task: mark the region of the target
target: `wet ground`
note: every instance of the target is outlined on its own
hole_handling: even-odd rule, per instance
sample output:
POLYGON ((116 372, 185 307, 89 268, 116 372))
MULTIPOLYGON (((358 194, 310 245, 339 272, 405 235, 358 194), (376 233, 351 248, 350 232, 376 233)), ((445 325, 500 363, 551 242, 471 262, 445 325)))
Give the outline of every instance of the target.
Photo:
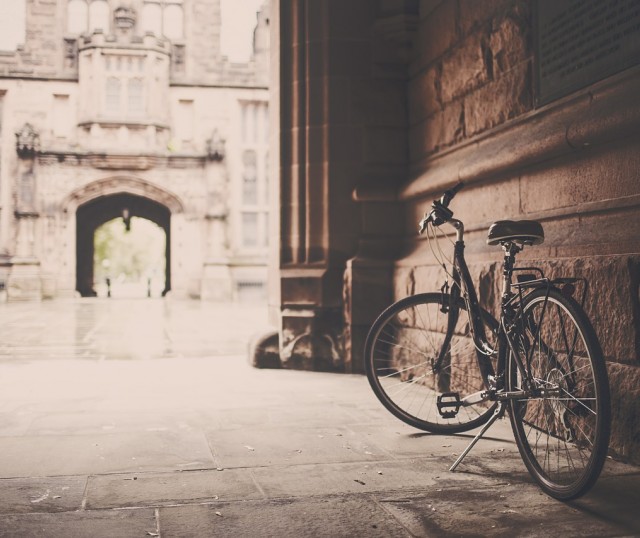
POLYGON ((267 325, 264 306, 222 305, 192 301, 86 299, 35 304, 0 304, 0 536, 94 537, 205 536, 549 536, 640 536, 640 469, 610 461, 594 490, 584 498, 565 505, 546 497, 533 485, 520 459, 506 420, 497 423, 454 474, 446 470, 469 441, 469 436, 432 436, 403 425, 381 408, 362 376, 254 369, 247 364, 246 347, 249 336, 267 325))

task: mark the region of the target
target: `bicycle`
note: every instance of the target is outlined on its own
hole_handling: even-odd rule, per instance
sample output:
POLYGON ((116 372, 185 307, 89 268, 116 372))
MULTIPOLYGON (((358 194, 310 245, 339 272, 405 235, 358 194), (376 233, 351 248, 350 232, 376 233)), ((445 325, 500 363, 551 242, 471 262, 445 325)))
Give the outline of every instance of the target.
POLYGON ((433 252, 447 275, 440 291, 413 295, 397 301, 381 313, 370 329, 365 344, 365 368, 370 385, 381 403, 395 416, 409 425, 433 433, 458 433, 485 425, 452 466, 452 472, 487 430, 507 409, 518 449, 528 471, 544 492, 559 500, 574 499, 586 493, 596 481, 603 467, 608 448, 610 429, 610 401, 608 379, 600 345, 584 309, 588 286, 586 280, 574 277, 550 279, 537 267, 515 267, 515 256, 524 248, 542 243, 545 235, 541 224, 535 221, 497 221, 489 228, 487 244, 500 246, 504 249, 503 283, 499 321, 481 307, 464 255, 464 224, 454 217, 448 206, 461 187, 461 182, 434 202, 420 223, 420 235, 425 232, 433 252), (438 242, 445 234, 438 228, 445 224, 452 225, 456 232, 453 259, 447 260, 438 242))

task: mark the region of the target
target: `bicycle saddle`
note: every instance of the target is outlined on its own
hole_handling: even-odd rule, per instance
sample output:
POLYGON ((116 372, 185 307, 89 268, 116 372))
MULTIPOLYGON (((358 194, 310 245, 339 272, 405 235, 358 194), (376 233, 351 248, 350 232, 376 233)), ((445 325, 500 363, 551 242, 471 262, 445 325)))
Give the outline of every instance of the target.
POLYGON ((544 239, 544 232, 541 224, 537 221, 527 220, 514 221, 510 220, 501 220, 492 224, 489 229, 487 243, 490 245, 496 245, 503 242, 513 241, 531 245, 537 245, 543 243, 544 239))

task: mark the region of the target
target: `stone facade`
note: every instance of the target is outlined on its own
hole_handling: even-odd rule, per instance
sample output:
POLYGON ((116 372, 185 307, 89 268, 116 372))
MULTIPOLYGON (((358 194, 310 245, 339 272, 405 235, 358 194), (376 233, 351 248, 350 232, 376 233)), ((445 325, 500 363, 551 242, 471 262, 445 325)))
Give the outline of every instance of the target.
POLYGON ((267 222, 269 8, 266 3, 258 15, 252 60, 244 64, 232 63, 220 53, 220 0, 180 0, 168 2, 105 0, 53 0, 25 3, 26 35, 14 50, 0 52, 0 279, 9 300, 94 294, 92 235, 98 225, 126 211, 155 221, 167 235, 167 270, 165 290, 177 295, 219 300, 237 297, 266 284, 267 222), (94 202, 106 200, 100 217, 89 217, 94 202), (165 220, 160 210, 145 211, 146 200, 169 212, 165 220))
MULTIPOLYGON (((519 261, 539 265, 551 276, 581 276, 589 279, 590 289, 586 304, 608 362, 614 418, 611 450, 619 456, 640 462, 640 297, 639 182, 640 109, 637 105, 640 77, 637 56, 612 75, 597 76, 543 104, 537 89, 535 11, 542 3, 517 0, 449 0, 395 1, 283 0, 272 2, 273 38, 279 43, 280 56, 272 56, 273 73, 280 83, 272 88, 274 106, 280 107, 279 143, 282 216, 278 223, 281 246, 270 289, 273 319, 279 321, 281 357, 283 366, 319 367, 351 372, 362 372, 362 347, 369 327, 384 305, 411 293, 439 289, 443 280, 425 241, 416 235, 417 223, 436 195, 460 180, 467 184, 451 207, 464 222, 467 260, 485 306, 495 313, 499 296, 501 249, 485 245, 489 223, 501 219, 534 219, 543 222, 546 238, 543 245, 525 249, 519 261)), ((592 62, 586 54, 573 60, 576 66, 592 62)))

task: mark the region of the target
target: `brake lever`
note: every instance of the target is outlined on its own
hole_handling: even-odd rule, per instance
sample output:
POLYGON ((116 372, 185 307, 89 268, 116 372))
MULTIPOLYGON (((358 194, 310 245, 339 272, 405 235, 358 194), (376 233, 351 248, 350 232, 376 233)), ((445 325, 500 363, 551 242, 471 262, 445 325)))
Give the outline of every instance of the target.
POLYGON ((420 221, 419 226, 419 235, 421 235, 426 231, 428 224, 431 220, 431 216, 429 215, 425 215, 425 217, 420 221))

